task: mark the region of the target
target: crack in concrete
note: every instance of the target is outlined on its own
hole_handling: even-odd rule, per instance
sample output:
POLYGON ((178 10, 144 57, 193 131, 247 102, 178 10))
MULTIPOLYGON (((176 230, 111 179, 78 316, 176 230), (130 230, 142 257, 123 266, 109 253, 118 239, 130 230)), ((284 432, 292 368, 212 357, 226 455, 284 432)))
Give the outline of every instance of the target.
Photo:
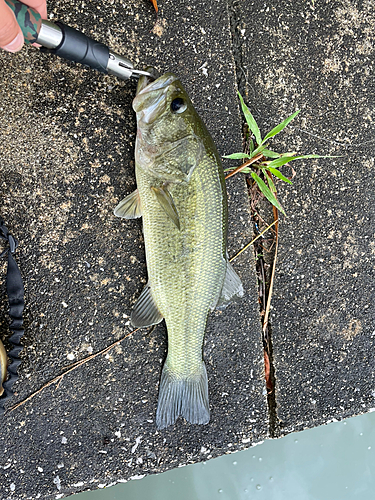
MULTIPOLYGON (((238 17, 236 14, 237 0, 227 0, 227 8, 232 44, 232 56, 234 61, 237 86, 240 93, 244 96, 248 94, 248 84, 245 72, 243 68, 243 62, 242 43, 241 38, 237 24, 238 17)), ((279 433, 279 429, 277 413, 277 406, 275 390, 276 382, 274 365, 273 360, 272 337, 272 325, 268 321, 267 334, 263 338, 263 344, 265 353, 267 353, 270 365, 270 381, 273 389, 268 391, 267 397, 269 416, 268 429, 271 438, 278 437, 279 433)), ((266 279, 263 281, 257 269, 257 277, 259 287, 263 287, 263 299, 267 302, 270 274, 272 270, 272 266, 276 264, 273 259, 271 268, 267 274, 266 279)), ((264 270, 264 259, 260 256, 261 252, 258 252, 259 245, 254 245, 255 262, 261 260, 264 270)), ((256 223, 254 210, 251 207, 251 211, 253 223, 254 238, 259 234, 256 223)), ((263 328, 262 319, 264 316, 265 306, 262 305, 262 297, 260 297, 260 321, 263 328)), ((243 125, 245 126, 245 121, 242 116, 243 125)), ((243 139, 245 144, 245 136, 243 139)))
MULTIPOLYGON (((269 414, 269 433, 271 437, 277 437, 278 433, 278 421, 276 409, 277 405, 276 401, 275 390, 276 383, 273 359, 272 338, 272 326, 269 319, 265 328, 264 321, 270 289, 270 285, 273 268, 275 264, 275 252, 274 248, 275 236, 270 240, 266 239, 257 240, 254 244, 254 254, 256 265, 259 295, 259 305, 260 321, 262 325, 264 355, 265 357, 265 373, 267 392, 267 398, 269 414)), ((259 198, 251 204, 250 208, 252 216, 253 226, 253 230, 255 237, 261 233, 264 221, 258 212, 266 212, 269 217, 273 216, 273 211, 268 202, 263 198, 259 198)), ((248 178, 248 185, 249 199, 254 200, 258 191, 250 183, 248 178)))

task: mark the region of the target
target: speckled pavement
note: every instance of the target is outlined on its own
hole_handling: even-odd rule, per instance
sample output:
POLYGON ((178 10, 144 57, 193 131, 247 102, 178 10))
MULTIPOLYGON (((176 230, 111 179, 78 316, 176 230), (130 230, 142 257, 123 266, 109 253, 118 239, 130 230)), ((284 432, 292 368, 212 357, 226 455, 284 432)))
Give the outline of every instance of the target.
POLYGON ((297 109, 302 110, 294 122, 272 142, 276 150, 341 156, 293 163, 296 174, 292 186, 279 186, 279 196, 289 216, 280 222, 280 243, 271 319, 276 388, 276 422, 274 433, 279 435, 375 410, 375 268, 374 123, 375 15, 372 1, 297 1, 276 2, 240 1, 235 4, 237 18, 241 18, 236 27, 241 47, 241 86, 247 89, 247 99, 255 116, 266 132, 297 109), (247 21, 251 15, 254 22, 251 27, 247 21))
MULTIPOLYGON (((293 187, 279 185, 279 196, 289 216, 280 220, 280 243, 271 317, 276 404, 269 419, 263 376, 263 358, 252 251, 246 252, 234 262, 248 292, 245 301, 210 316, 205 345, 205 356, 208 367, 212 421, 206 426, 192 426, 180 421, 172 428, 157 432, 154 425, 159 375, 166 348, 165 327, 136 332, 104 356, 98 356, 45 389, 24 405, 5 415, 0 436, 0 497, 7 499, 55 499, 246 448, 268 437, 270 432, 277 436, 372 410, 375 406, 374 339, 374 142, 374 14, 372 2, 348 1, 235 1, 189 2, 161 0, 158 24, 147 0, 122 3, 116 0, 106 3, 51 3, 49 11, 55 18, 84 30, 138 64, 155 64, 159 70, 177 71, 212 134, 222 155, 241 150, 241 122, 235 93, 237 82, 264 134, 298 108, 301 115, 271 143, 275 149, 342 156, 296 163, 293 187)), ((131 105, 136 83, 118 81, 29 49, 17 55, 0 54, 0 174, 0 213, 21 243, 17 256, 26 284, 25 347, 14 403, 22 400, 62 373, 69 364, 100 351, 128 333, 130 310, 147 279, 140 221, 120 221, 111 214, 118 200, 134 189, 133 158, 135 123, 131 105)), ((230 219, 229 249, 231 256, 252 238, 252 232, 245 186, 240 176, 228 180, 230 219)), ((7 333, 5 296, 1 295, 0 334, 7 333)))
MULTIPOLYGON (((137 82, 122 82, 29 48, 16 55, 0 53, 0 174, 0 211, 8 227, 21 242, 17 257, 26 286, 25 336, 19 380, 15 386, 16 395, 0 425, 0 499, 53 499, 180 466, 244 448, 268 436, 268 410, 263 377, 264 366, 253 257, 251 249, 235 260, 235 267, 244 282, 246 297, 242 302, 210 315, 204 351, 208 372, 212 418, 208 426, 193 426, 179 420, 174 427, 157 432, 155 418, 160 371, 166 351, 166 333, 163 323, 150 333, 146 330, 137 331, 106 354, 96 357, 41 391, 37 396, 11 412, 12 405, 22 401, 60 374, 71 364, 98 352, 130 333, 129 314, 147 279, 141 221, 122 221, 112 214, 117 203, 135 188, 134 169, 135 116, 131 108, 137 82)), ((154 63, 160 71, 172 70, 178 73, 223 155, 242 149, 241 124, 236 93, 236 75, 232 53, 228 12, 219 1, 212 2, 207 11, 205 2, 161 1, 158 23, 150 1, 142 0, 131 2, 64 2, 49 4, 50 15, 106 43, 141 67, 154 63)), ((229 252, 232 256, 253 238, 245 181, 239 176, 228 182, 230 219, 229 252)), ((1 335, 7 337, 6 300, 1 286, 1 335)))

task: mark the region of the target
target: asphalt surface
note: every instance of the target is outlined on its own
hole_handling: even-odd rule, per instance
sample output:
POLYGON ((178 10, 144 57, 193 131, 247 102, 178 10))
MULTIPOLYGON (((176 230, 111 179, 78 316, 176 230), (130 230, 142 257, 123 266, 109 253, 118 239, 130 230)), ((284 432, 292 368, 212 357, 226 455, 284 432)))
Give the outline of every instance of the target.
MULTIPOLYGON (((250 446, 268 437, 268 410, 263 377, 263 355, 252 249, 244 253, 233 263, 247 290, 244 300, 209 316, 204 352, 209 380, 211 422, 205 426, 192 426, 181 420, 167 430, 156 431, 155 418, 160 370, 166 354, 166 331, 163 323, 153 331, 137 331, 105 355, 100 355, 66 375, 12 412, 11 408, 60 375, 70 365, 100 351, 130 332, 129 318, 131 310, 147 279, 141 221, 122 221, 113 215, 114 206, 135 187, 134 168, 135 117, 131 107, 137 82, 122 82, 28 48, 16 55, 1 53, 0 211, 10 231, 21 241, 17 257, 26 286, 25 336, 19 380, 14 386, 16 393, 0 425, 0 498, 60 498, 77 492, 203 460, 250 446)), ((50 15, 103 41, 141 67, 154 63, 159 71, 174 71, 179 75, 223 155, 242 149, 241 124, 236 93, 236 73, 231 51, 230 17, 220 2, 213 2, 207 11, 204 3, 161 2, 158 23, 150 2, 138 1, 125 5, 121 2, 99 3, 62 2, 49 5, 50 15)), ((238 177, 228 182, 230 220, 229 253, 231 257, 253 238, 245 179, 238 177)), ((6 345, 7 329, 6 302, 2 286, 1 305, 1 333, 6 345)))
MULTIPOLYGON (((237 3, 238 33, 241 40, 241 86, 246 89, 248 101, 255 116, 266 132, 297 109, 302 110, 293 123, 271 143, 277 151, 296 151, 300 154, 314 153, 341 157, 295 162, 291 164, 296 172, 292 186, 279 184, 279 197, 287 213, 287 218, 282 217, 279 230, 280 244, 271 315, 273 354, 276 382, 276 417, 275 434, 279 435, 370 411, 375 408, 375 328, 374 283, 375 245, 373 223, 375 215, 373 168, 374 164, 374 95, 375 16, 370 2, 343 1, 333 2, 280 1, 264 4, 260 2, 241 2, 237 3), (245 20, 255 13, 257 30, 252 29, 245 20)), ((290 175, 292 170, 285 168, 284 173, 290 175)))
MULTIPOLYGON (((342 0, 336 2, 274 1, 186 2, 161 0, 158 24, 150 3, 144 0, 131 3, 83 4, 77 2, 49 4, 50 14, 104 42, 139 65, 155 64, 159 71, 172 70, 179 74, 222 154, 242 150, 241 123, 236 95, 238 85, 264 134, 297 109, 302 109, 295 121, 270 144, 277 150, 339 156, 296 163, 293 186, 278 185, 278 195, 288 214, 279 224, 280 243, 271 315, 276 404, 271 409, 271 432, 278 436, 374 409, 374 215, 373 149, 374 89, 373 76, 375 19, 371 3, 342 0)), ((17 256, 26 285, 25 344, 14 404, 22 400, 62 373, 68 365, 106 347, 130 332, 129 313, 147 278, 140 221, 120 221, 112 215, 113 207, 134 188, 133 158, 135 121, 131 105, 136 83, 121 82, 29 49, 17 55, 1 54, 0 213, 21 244, 17 256)), ((154 424, 159 376, 166 349, 165 327, 136 332, 104 356, 91 360, 4 417, 1 428, 0 490, 2 499, 57 498, 228 453, 256 444, 270 435, 270 422, 263 378, 263 358, 254 259, 250 249, 234 262, 247 290, 245 301, 210 315, 205 344, 205 357, 208 369, 212 420, 207 426, 192 426, 180 421, 172 428, 157 432, 154 424)), ((232 255, 253 237, 245 180, 239 176, 228 181, 230 221, 228 252, 232 255)), ((6 304, 3 290, 0 313, 1 335, 7 337, 6 304)))

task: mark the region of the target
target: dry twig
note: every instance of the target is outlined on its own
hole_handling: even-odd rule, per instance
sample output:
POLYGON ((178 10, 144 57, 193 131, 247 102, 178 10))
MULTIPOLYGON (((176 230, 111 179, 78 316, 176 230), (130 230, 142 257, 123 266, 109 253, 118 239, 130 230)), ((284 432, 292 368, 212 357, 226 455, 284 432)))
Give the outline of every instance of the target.
POLYGON ((225 179, 227 179, 239 172, 243 170, 244 168, 248 167, 252 164, 259 160, 263 155, 264 154, 260 153, 259 154, 252 158, 235 169, 226 176, 225 179))
POLYGON ((64 376, 91 360, 102 354, 106 354, 108 352, 114 347, 119 344, 125 339, 140 329, 139 328, 134 330, 127 334, 123 337, 102 350, 83 359, 78 361, 70 366, 67 370, 53 379, 49 381, 45 384, 39 389, 17 404, 9 409, 8 411, 11 412, 17 408, 24 404, 30 400, 49 386, 57 382, 56 390, 58 388, 64 376))
POLYGON ((231 262, 236 258, 250 246, 272 227, 273 225, 277 224, 278 220, 277 218, 273 223, 272 223, 264 230, 258 235, 249 243, 244 247, 234 256, 228 261, 231 262))
POLYGON ((269 286, 268 295, 263 324, 263 333, 265 334, 268 324, 269 315, 272 296, 276 267, 278 247, 278 212, 277 208, 273 205, 274 220, 276 233, 275 236, 275 250, 272 269, 272 272, 269 286))

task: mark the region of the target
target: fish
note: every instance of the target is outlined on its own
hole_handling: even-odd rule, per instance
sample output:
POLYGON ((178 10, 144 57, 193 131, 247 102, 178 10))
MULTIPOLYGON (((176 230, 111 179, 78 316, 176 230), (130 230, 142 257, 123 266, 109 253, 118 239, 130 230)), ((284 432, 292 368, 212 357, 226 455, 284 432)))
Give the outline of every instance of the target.
MULTIPOLYGON (((222 165, 217 149, 205 125, 199 116, 180 80, 174 73, 168 72, 153 80, 145 76, 140 78, 133 104, 137 122, 137 132, 135 150, 135 173, 137 189, 122 200, 113 211, 116 216, 131 219, 142 217, 148 280, 131 313, 131 322, 134 327, 140 328, 158 324, 164 319, 167 327, 168 351, 161 375, 156 416, 156 425, 159 430, 174 424, 180 416, 192 424, 207 424, 210 419, 207 372, 203 358, 203 345, 208 315, 217 307, 224 307, 234 300, 239 300, 244 294, 242 282, 229 262, 227 248, 228 212, 226 187, 222 165)), ((146 70, 152 74, 152 68, 146 70)))

